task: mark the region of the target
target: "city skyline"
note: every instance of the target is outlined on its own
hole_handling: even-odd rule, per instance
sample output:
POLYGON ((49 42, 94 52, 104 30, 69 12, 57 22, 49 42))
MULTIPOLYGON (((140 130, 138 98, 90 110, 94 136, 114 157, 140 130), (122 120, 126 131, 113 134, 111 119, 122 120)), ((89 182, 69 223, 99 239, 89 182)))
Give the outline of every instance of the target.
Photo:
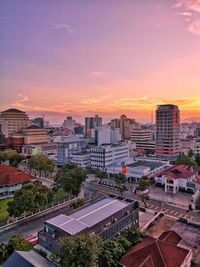
POLYGON ((106 121, 124 114, 139 121, 146 122, 151 122, 151 113, 155 111, 157 104, 175 104, 180 107, 181 119, 200 117, 199 107, 200 103, 200 4, 198 0, 177 1, 173 0, 113 1, 59 1, 21 1, 17 3, 2 1, 0 5, 1 24, 0 60, 1 100, 0 107, 1 111, 12 107, 26 111, 32 117, 45 115, 47 119, 53 122, 61 122, 68 114, 82 121, 84 116, 92 116, 97 113, 104 117, 106 121))

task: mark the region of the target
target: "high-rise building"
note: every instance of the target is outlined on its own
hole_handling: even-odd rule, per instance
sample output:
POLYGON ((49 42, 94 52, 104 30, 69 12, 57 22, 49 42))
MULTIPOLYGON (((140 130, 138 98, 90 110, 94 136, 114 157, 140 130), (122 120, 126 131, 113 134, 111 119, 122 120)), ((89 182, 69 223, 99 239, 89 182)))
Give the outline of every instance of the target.
POLYGON ((76 123, 75 119, 74 121, 73 118, 70 116, 69 116, 64 120, 63 127, 64 129, 73 130, 74 130, 76 123))
POLYGON ((130 139, 130 134, 131 130, 132 130, 139 127, 139 123, 136 122, 135 119, 127 118, 127 116, 126 115, 122 115, 121 114, 120 119, 115 119, 111 120, 110 126, 111 124, 111 129, 120 128, 121 136, 122 140, 126 139, 130 139))
POLYGON ((5 137, 6 138, 10 137, 13 134, 18 132, 23 129, 28 127, 31 125, 31 121, 26 113, 17 109, 7 109, 9 110, 2 111, 0 114, 0 121, 2 132, 5 137))
POLYGON ((110 144, 111 142, 111 130, 109 125, 103 125, 96 128, 95 138, 97 140, 95 140, 97 145, 99 146, 103 144, 110 144))
POLYGON ((41 128, 45 127, 44 126, 44 118, 40 117, 36 117, 38 118, 34 118, 32 121, 32 124, 37 126, 41 128))
POLYGON ((156 111, 156 153, 159 157, 170 160, 175 160, 179 154, 180 148, 180 114, 178 106, 170 104, 167 104, 163 105, 158 105, 156 111))
POLYGON ((102 125, 102 117, 100 117, 97 115, 94 116, 96 117, 86 117, 85 120, 85 125, 86 129, 93 129, 97 127, 102 125))
POLYGON ((95 129, 97 127, 102 126, 102 117, 100 117, 97 115, 94 116, 96 117, 86 117, 85 120, 85 130, 86 136, 90 137, 92 136, 91 133, 91 129, 95 129))

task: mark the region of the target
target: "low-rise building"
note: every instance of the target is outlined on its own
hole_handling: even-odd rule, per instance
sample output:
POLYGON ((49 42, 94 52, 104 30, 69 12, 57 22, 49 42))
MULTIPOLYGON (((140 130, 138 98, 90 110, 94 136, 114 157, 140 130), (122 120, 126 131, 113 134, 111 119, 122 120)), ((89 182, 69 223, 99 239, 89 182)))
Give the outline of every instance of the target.
POLYGON ((193 183, 193 179, 194 180, 196 176, 195 172, 191 170, 189 166, 183 164, 179 164, 179 165, 172 166, 165 170, 160 172, 154 178, 156 183, 161 184, 165 186, 165 192, 169 191, 173 191, 173 193, 175 193, 180 189, 185 189, 185 190, 189 189, 193 191, 195 191, 195 183, 193 183))
POLYGON ((92 234, 98 234, 105 240, 113 237, 123 229, 131 225, 138 225, 138 201, 128 201, 110 198, 111 197, 106 197, 94 203, 81 208, 77 211, 73 212, 68 215, 61 214, 51 219, 46 221, 44 225, 44 229, 38 233, 38 238, 39 244, 48 250, 53 251, 59 251, 60 247, 59 242, 59 238, 65 236, 69 236, 83 233, 92 234))
POLYGON ((11 167, 4 164, 0 164, 0 198, 5 198, 13 196, 15 192, 21 189, 23 181, 24 182, 29 181, 34 178, 29 174, 17 169, 18 168, 11 167))
POLYGON ((110 166, 117 163, 121 163, 128 159, 129 157, 129 145, 126 143, 120 143, 122 144, 112 145, 104 145, 91 148, 91 167, 95 168, 99 168, 105 170, 110 166))
POLYGON ((88 144, 94 140, 87 138, 85 138, 81 135, 76 135, 72 136, 62 137, 61 141, 58 141, 57 158, 57 164, 60 165, 68 163, 70 161, 71 161, 73 153, 74 154, 85 153, 88 144))
POLYGON ((32 144, 47 143, 48 141, 48 134, 46 129, 42 128, 39 127, 35 125, 32 125, 24 129, 22 129, 22 133, 24 137, 24 144, 32 144))
MULTIPOLYGON (((157 172, 158 173, 159 173, 169 167, 169 162, 165 161, 156 160, 143 158, 137 158, 136 160, 131 162, 131 160, 127 161, 125 161, 126 171, 125 175, 129 181, 138 181, 142 176, 146 176, 150 178, 155 176, 157 172)), ((120 164, 116 164, 111 166, 107 169, 108 174, 117 174, 121 172, 122 170, 122 168, 120 164)))
POLYGON ((83 168, 90 167, 91 165, 91 158, 90 153, 80 153, 76 154, 72 154, 71 158, 71 162, 74 163, 83 168))
POLYGON ((41 144, 36 144, 24 145, 22 148, 22 154, 27 157, 31 157, 30 156, 42 154, 49 157, 53 156, 56 157, 57 155, 57 143, 45 143, 41 144))
POLYGON ((138 266, 145 267, 187 267, 191 266, 191 262, 193 257, 192 250, 182 245, 181 242, 182 238, 175 231, 171 230, 162 233, 157 239, 149 236, 146 236, 143 241, 139 243, 133 247, 126 253, 122 257, 120 261, 120 266, 125 267, 140 267, 138 266))

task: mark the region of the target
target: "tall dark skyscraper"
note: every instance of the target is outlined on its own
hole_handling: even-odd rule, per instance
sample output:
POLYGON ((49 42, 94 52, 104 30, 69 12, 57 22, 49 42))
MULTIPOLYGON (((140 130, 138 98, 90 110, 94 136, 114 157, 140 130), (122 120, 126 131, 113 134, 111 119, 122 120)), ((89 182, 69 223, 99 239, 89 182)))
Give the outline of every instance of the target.
POLYGON ((158 105, 156 111, 156 154, 161 158, 171 160, 175 160, 179 154, 180 146, 179 133, 180 135, 180 114, 178 106, 170 104, 165 104, 167 105, 158 105))

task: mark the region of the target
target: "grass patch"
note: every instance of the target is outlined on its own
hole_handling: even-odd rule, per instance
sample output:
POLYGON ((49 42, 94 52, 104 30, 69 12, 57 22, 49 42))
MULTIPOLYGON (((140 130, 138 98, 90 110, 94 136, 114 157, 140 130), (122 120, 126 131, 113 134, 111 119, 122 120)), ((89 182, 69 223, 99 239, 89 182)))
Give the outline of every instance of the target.
POLYGON ((13 200, 13 198, 7 198, 5 199, 1 199, 0 202, 0 226, 3 225, 7 222, 8 216, 9 216, 7 211, 8 203, 9 202, 13 200))

